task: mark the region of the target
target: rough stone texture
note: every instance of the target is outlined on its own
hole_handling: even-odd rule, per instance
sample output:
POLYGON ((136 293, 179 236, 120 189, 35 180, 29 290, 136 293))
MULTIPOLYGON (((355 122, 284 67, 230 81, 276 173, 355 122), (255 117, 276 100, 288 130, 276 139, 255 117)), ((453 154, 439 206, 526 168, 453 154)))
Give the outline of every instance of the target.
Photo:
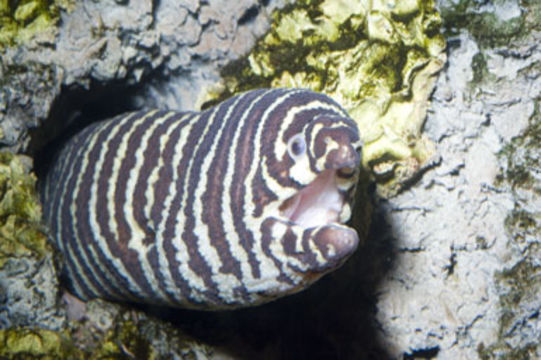
POLYGON ((133 307, 116 304, 97 299, 86 303, 83 312, 77 321, 70 321, 67 326, 71 335, 71 345, 80 351, 74 356, 63 356, 67 359, 80 358, 88 358, 93 359, 100 358, 175 359, 216 359, 220 353, 208 345, 189 337, 177 328, 144 312, 133 309, 133 307))
POLYGON ((39 326, 56 330, 64 326, 64 314, 58 303, 58 279, 56 269, 53 262, 53 252, 41 225, 41 209, 35 189, 36 178, 30 171, 32 164, 29 158, 0 151, 0 329, 27 326, 39 326))
POLYGON ((40 260, 33 257, 22 257, 9 259, 0 270, 0 329, 28 326, 45 328, 55 330, 61 329, 65 324, 65 318, 64 309, 60 307, 58 295, 58 280, 57 273, 50 255, 40 260))
MULTIPOLYGON (((397 253, 392 268, 380 283, 377 307, 377 320, 381 326, 380 339, 392 358, 429 356, 439 359, 536 359, 541 357, 541 317, 541 291, 540 239, 541 219, 539 161, 539 108, 541 97, 541 33, 536 28, 504 45, 497 45, 497 37, 486 43, 489 37, 459 29, 457 35, 449 39, 449 54, 448 67, 440 76, 433 98, 432 110, 425 125, 425 133, 438 144, 441 162, 409 190, 392 199, 379 201, 379 209, 390 226, 389 234, 395 243, 397 253), (528 178, 527 183, 521 182, 518 169, 528 178), (524 211, 522 218, 516 219, 517 211, 524 211)), ((510 21, 518 16, 539 16, 539 6, 521 9, 516 1, 493 2, 480 10, 480 14, 494 14, 501 21, 510 21)), ((455 4, 442 0, 439 6, 452 8, 455 4)))
MULTIPOLYGON (((366 245, 343 267, 307 291, 262 307, 229 313, 205 314, 180 310, 152 309, 131 312, 98 302, 90 305, 84 322, 69 326, 73 340, 83 349, 85 339, 104 346, 94 354, 123 357, 139 354, 172 354, 178 358, 223 358, 216 345, 235 358, 336 358, 541 359, 541 324, 540 173, 541 118, 540 113, 541 62, 539 26, 531 28, 523 24, 541 24, 541 10, 535 1, 440 1, 441 9, 455 9, 443 16, 448 26, 449 62, 439 79, 424 133, 437 143, 441 162, 397 197, 379 200, 372 232, 366 245), (194 343, 177 334, 178 328, 202 340, 194 343), (167 321, 149 319, 152 312, 167 321)), ((113 100, 128 97, 128 106, 154 106, 184 109, 197 108, 205 99, 199 94, 218 78, 218 66, 248 50, 256 35, 263 33, 268 20, 264 13, 278 2, 235 1, 162 1, 152 4, 144 1, 112 1, 87 2, 62 17, 62 26, 55 32, 41 34, 25 47, 7 49, 0 66, 0 124, 3 144, 13 150, 28 149, 28 131, 48 119, 49 129, 43 128, 42 142, 49 139, 77 115, 85 101, 94 101, 102 112, 119 112, 113 100)), ((46 257, 40 269, 24 260, 7 262, 0 276, 0 326, 28 325, 56 328, 65 321, 62 310, 55 310, 56 288, 42 285, 44 275, 54 279, 51 261, 46 257), (30 284, 28 292, 20 290, 23 283, 30 284), (27 316, 39 308, 37 319, 27 316)))
POLYGON ((30 151, 34 151, 57 134, 80 113, 82 105, 94 99, 105 107, 104 96, 123 103, 121 110, 147 106, 184 110, 199 108, 203 89, 217 81, 219 67, 249 50, 256 38, 264 32, 269 23, 268 12, 285 2, 280 0, 265 2, 246 0, 231 2, 220 0, 205 1, 193 0, 176 1, 168 0, 154 2, 143 0, 120 1, 106 0, 77 3, 69 13, 61 12, 60 26, 40 33, 23 46, 9 47, 4 51, 0 65, 0 116, 1 144, 15 151, 26 151, 29 147, 29 130, 34 129, 49 118, 47 130, 34 137, 35 146, 31 146, 30 151), (140 83, 142 78, 150 85, 138 92, 127 94, 130 87, 140 83), (121 86, 112 93, 104 93, 99 90, 114 84, 121 86), (53 107, 58 103, 60 111, 53 107))

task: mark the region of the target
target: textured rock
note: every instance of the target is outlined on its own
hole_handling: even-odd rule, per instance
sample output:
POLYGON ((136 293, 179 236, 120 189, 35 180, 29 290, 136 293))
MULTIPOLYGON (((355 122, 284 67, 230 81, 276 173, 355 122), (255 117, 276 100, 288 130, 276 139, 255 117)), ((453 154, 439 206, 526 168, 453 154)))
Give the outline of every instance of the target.
MULTIPOLYGON (((59 332, 0 329, 0 357, 26 351, 21 344, 37 344, 32 354, 59 357, 118 357, 171 355, 180 358, 254 358, 339 358, 540 359, 541 262, 540 164, 541 122, 540 114, 541 70, 540 38, 541 10, 536 1, 440 1, 448 42, 448 63, 439 77, 423 133, 435 143, 439 162, 416 182, 409 181, 398 196, 376 200, 376 216, 367 242, 344 267, 307 291, 265 306, 236 312, 211 314, 159 308, 137 310, 98 301, 89 304, 78 322, 68 322, 64 316, 65 306, 58 304, 55 271, 50 257, 8 259, 0 270, 0 327, 25 326, 69 329, 59 332), (58 352, 55 342, 76 350, 68 356, 58 352)), ((134 107, 153 106, 192 110, 208 100, 209 89, 218 94, 219 67, 245 53, 270 22, 267 12, 280 2, 171 0, 155 2, 110 0, 85 3, 62 15, 61 27, 39 34, 24 47, 8 48, 2 55, 0 70, 0 124, 3 144, 14 150, 37 149, 69 123, 79 120, 77 114, 98 117, 134 107), (28 130, 44 124, 33 143, 29 145, 28 130)), ((354 2, 323 1, 324 13, 337 21, 324 24, 325 32, 317 33, 332 42, 340 38, 337 25, 349 19, 341 10, 347 4, 351 13, 359 13, 354 2)), ((366 21, 367 30, 374 41, 393 44, 397 39, 386 17, 376 8, 366 21)), ((421 2, 413 1, 371 1, 374 6, 406 14, 421 2)), ((295 21, 286 22, 281 29, 287 38, 290 27, 304 26, 305 39, 312 39, 312 23, 299 13, 295 21)), ((422 116, 412 131, 420 136, 422 116)), ((300 78, 283 76, 286 83, 300 78)), ((270 71, 259 61, 260 72, 270 71)))
POLYGON ((0 329, 25 326, 39 326, 56 330, 64 326, 64 314, 58 305, 58 282, 56 269, 53 263, 52 250, 41 227, 41 210, 35 190, 35 176, 30 173, 31 164, 26 157, 16 156, 9 153, 0 152, 0 329))
POLYGON ((506 21, 516 22, 518 14, 526 19, 523 24, 524 33, 502 32, 502 36, 511 36, 514 41, 503 43, 495 30, 485 35, 456 27, 457 35, 450 39, 448 67, 438 80, 431 109, 425 127, 425 133, 436 142, 442 162, 434 169, 427 172, 415 186, 394 198, 380 202, 380 208, 391 228, 390 236, 396 243, 396 261, 379 286, 378 310, 377 319, 382 328, 381 340, 392 357, 431 355, 439 359, 532 359, 541 357, 541 325, 539 314, 541 308, 540 237, 541 221, 539 159, 541 72, 541 52, 538 46, 541 36, 539 29, 531 28, 528 19, 540 16, 537 4, 518 10, 518 3, 513 1, 497 2, 473 15, 476 4, 472 3, 466 15, 449 2, 442 1, 441 5, 448 11, 446 19, 452 21, 451 11, 457 11, 465 17, 496 19, 493 26, 502 28, 506 21))
POLYGON ((64 311, 60 306, 58 298, 58 276, 50 255, 39 261, 33 258, 11 258, 0 270, 0 329, 25 326, 38 327, 55 330, 61 329, 65 323, 64 311))
POLYGON ((144 312, 135 310, 128 307, 99 300, 93 300, 85 304, 85 312, 81 319, 69 322, 68 327, 70 335, 68 344, 80 351, 74 356, 62 357, 67 359, 78 358, 130 358, 153 359, 157 358, 182 359, 212 359, 217 352, 211 347, 186 336, 183 332, 167 323, 148 315, 144 312))
POLYGON ((0 139, 3 145, 15 151, 34 151, 62 131, 68 124, 81 115, 81 108, 88 106, 95 112, 101 110, 107 114, 145 106, 180 109, 196 109, 200 104, 208 86, 215 83, 219 77, 218 68, 248 51, 257 37, 263 33, 270 23, 267 13, 284 2, 279 0, 262 3, 255 0, 243 0, 232 3, 221 1, 178 1, 168 0, 156 2, 141 0, 121 1, 108 0, 75 4, 67 11, 54 12, 60 17, 59 26, 38 32, 23 45, 4 48, 0 65, 0 128, 3 135, 0 139), (29 131, 45 122, 48 129, 33 136, 33 143, 29 148, 29 131), (112 100, 122 104, 119 109, 106 109, 112 100), (148 86, 133 91, 143 78, 148 86), (110 100, 112 92, 116 99, 110 100))

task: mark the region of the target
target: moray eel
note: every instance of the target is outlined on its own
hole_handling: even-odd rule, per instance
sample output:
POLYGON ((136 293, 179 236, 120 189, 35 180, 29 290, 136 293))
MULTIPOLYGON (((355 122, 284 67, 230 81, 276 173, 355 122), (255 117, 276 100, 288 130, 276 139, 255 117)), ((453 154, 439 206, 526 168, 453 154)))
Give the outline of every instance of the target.
POLYGON ((121 115, 109 120, 92 124, 66 143, 47 174, 42 193, 44 216, 54 242, 64 256, 64 270, 69 289, 81 299, 102 298, 119 301, 130 301, 206 310, 232 309, 261 304, 304 289, 325 274, 339 267, 355 250, 359 241, 356 230, 343 225, 351 216, 351 206, 359 171, 361 143, 357 127, 342 108, 327 96, 302 89, 261 89, 243 93, 202 112, 142 111, 121 115))

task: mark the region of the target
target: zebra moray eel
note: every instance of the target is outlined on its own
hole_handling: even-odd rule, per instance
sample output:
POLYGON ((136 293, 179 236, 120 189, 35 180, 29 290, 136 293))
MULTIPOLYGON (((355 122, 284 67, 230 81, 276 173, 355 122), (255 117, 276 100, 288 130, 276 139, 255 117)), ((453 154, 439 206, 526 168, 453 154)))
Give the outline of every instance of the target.
POLYGON ((361 146, 357 126, 339 105, 324 95, 301 89, 261 89, 243 93, 202 112, 140 111, 121 115, 85 128, 64 146, 44 181, 43 193, 44 215, 55 243, 64 256, 64 271, 70 290, 81 299, 103 298, 208 310, 229 309, 261 304, 303 289, 344 262, 356 248, 359 240, 356 231, 344 224, 351 216, 351 203, 357 181, 361 146))

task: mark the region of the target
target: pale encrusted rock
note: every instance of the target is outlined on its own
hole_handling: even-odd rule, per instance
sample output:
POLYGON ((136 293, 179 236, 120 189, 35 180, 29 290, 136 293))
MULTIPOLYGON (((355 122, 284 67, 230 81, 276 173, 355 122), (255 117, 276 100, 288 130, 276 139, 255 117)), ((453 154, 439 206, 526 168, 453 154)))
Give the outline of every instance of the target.
POLYGON ((58 294, 58 275, 50 255, 40 260, 30 257, 21 257, 9 259, 0 270, 0 329, 14 328, 27 326, 32 327, 39 327, 54 330, 60 330, 65 324, 65 312, 60 306, 58 294))
MULTIPOLYGON (((540 33, 534 30, 511 43, 498 46, 483 44, 484 38, 477 34, 474 38, 466 29, 457 29, 458 35, 450 39, 448 65, 439 78, 424 132, 435 142, 442 161, 438 166, 427 172, 416 185, 396 197, 380 202, 379 208, 390 226, 389 235, 396 243, 396 255, 393 267, 379 285, 377 321, 381 326, 380 340, 393 359, 428 357, 440 359, 532 359, 541 357, 541 321, 538 314, 541 309, 541 283, 540 244, 541 204, 538 190, 541 186, 541 178, 534 165, 539 153, 539 145, 535 146, 541 120, 539 113, 541 88, 540 73, 541 62, 540 33), (527 184, 520 184, 520 176, 527 176, 527 184), (510 171, 513 166, 520 170, 510 171)), ((480 13, 495 14, 504 22, 522 14, 516 1, 506 1, 482 9, 480 13)), ((452 6, 449 1, 441 1, 443 6, 452 6)))
POLYGON ((126 91, 145 80, 146 86, 140 86, 137 91, 125 95, 115 92, 115 97, 123 98, 124 108, 152 107, 171 108, 180 110, 197 108, 205 91, 217 81, 219 68, 248 51, 254 43, 257 36, 264 32, 270 21, 268 14, 275 8, 284 4, 282 0, 261 3, 256 0, 222 1, 179 1, 167 0, 156 2, 141 0, 119 1, 77 2, 69 12, 61 11, 59 26, 44 34, 39 34, 24 45, 5 48, 0 65, 0 129, 3 135, 0 142, 14 151, 27 151, 29 147, 29 130, 46 122, 51 131, 35 135, 29 151, 34 151, 60 132, 74 118, 80 115, 79 110, 65 105, 73 102, 70 93, 84 105, 86 92, 94 94, 85 101, 100 101, 100 96, 106 99, 111 95, 103 92, 110 84, 126 91), (58 108, 52 108, 58 102, 58 108))

